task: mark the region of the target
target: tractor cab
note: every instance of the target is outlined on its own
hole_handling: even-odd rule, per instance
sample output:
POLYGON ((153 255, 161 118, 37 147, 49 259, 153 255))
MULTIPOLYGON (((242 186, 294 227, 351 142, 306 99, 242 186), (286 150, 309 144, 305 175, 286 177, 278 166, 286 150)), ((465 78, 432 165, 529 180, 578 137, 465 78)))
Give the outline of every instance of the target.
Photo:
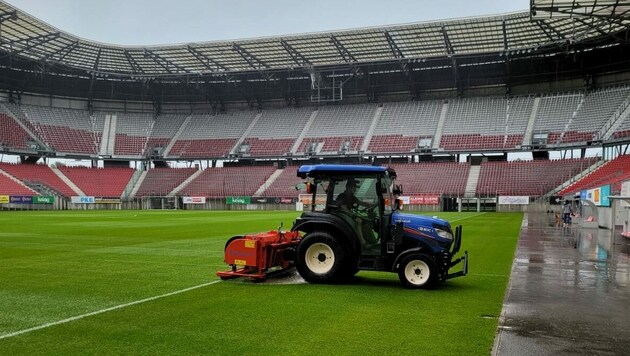
POLYGON ((312 283, 333 283, 346 279, 361 270, 370 270, 398 272, 403 285, 413 288, 426 288, 442 280, 467 274, 467 255, 456 260, 451 257, 458 252, 461 242, 461 226, 454 231, 447 221, 437 218, 401 213, 398 197, 403 188, 394 184, 396 173, 392 168, 374 166, 321 164, 301 166, 296 174, 305 180, 302 186, 311 197, 309 206, 295 222, 292 231, 299 231, 304 235, 297 248, 295 261, 297 269, 305 280, 312 283), (456 273, 448 273, 449 268, 462 261, 464 262, 463 270, 456 273))
POLYGON ((381 236, 388 234, 380 229, 387 226, 392 213, 395 209, 395 199, 393 181, 396 173, 392 170, 379 167, 369 167, 360 166, 362 171, 348 171, 348 166, 333 166, 327 165, 328 170, 325 172, 317 169, 309 175, 304 175, 307 180, 304 185, 308 193, 312 195, 312 202, 309 211, 303 214, 302 219, 308 220, 312 218, 323 220, 327 214, 332 225, 337 220, 341 220, 349 229, 349 241, 356 251, 366 255, 381 255, 381 236), (331 171, 334 167, 338 167, 340 171, 331 171))

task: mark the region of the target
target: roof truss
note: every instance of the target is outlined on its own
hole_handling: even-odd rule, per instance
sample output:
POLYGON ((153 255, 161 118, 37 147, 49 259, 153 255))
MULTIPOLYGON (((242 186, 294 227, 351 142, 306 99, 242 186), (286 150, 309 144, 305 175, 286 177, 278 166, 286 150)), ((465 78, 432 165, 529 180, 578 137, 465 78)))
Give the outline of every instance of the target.
POLYGON ((252 68, 257 70, 270 68, 267 64, 259 59, 237 43, 233 41, 232 45, 232 49, 242 57, 252 68))
POLYGON ((162 67, 167 72, 172 74, 174 68, 179 72, 190 73, 188 70, 173 62, 160 56, 149 49, 145 48, 144 51, 144 56, 152 59, 156 63, 162 67))
POLYGON ((188 44, 187 50, 205 67, 211 72, 220 71, 226 71, 227 68, 208 57, 195 48, 188 44))
MULTIPOLYGON (((460 64, 460 57, 483 56, 522 50, 532 51, 539 48, 547 51, 551 48, 561 51, 567 39, 594 47, 611 45, 611 39, 625 44, 630 26, 630 18, 616 15, 624 14, 622 5, 630 0, 597 0, 597 6, 607 5, 614 17, 568 19, 564 18, 531 21, 529 12, 443 21, 277 37, 158 46, 124 46, 104 44, 82 39, 61 31, 23 12, 0 0, 0 47, 7 53, 36 61, 52 60, 65 67, 86 71, 96 71, 116 76, 137 75, 155 77, 174 77, 187 74, 248 73, 260 72, 269 73, 300 68, 307 70, 320 70, 328 68, 354 66, 358 64, 399 64, 401 59, 436 60, 455 57, 460 64)), ((568 0, 531 0, 538 4, 553 2, 553 6, 568 5, 568 0)))
POLYGON ((299 52, 294 49, 286 40, 280 38, 280 42, 284 49, 298 66, 312 65, 312 63, 307 59, 299 52))
POLYGON ((341 56, 346 63, 353 62, 357 62, 356 58, 352 55, 342 43, 338 40, 336 36, 332 35, 330 37, 330 42, 334 45, 341 56))

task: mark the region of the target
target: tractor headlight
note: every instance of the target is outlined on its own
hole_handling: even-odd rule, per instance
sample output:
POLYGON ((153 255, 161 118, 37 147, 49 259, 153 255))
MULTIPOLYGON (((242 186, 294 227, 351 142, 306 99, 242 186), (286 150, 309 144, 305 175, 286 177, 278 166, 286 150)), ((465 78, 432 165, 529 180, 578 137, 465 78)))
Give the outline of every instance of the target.
POLYGON ((448 232, 448 231, 437 228, 435 228, 437 235, 444 239, 451 240, 453 240, 453 236, 452 233, 448 232))

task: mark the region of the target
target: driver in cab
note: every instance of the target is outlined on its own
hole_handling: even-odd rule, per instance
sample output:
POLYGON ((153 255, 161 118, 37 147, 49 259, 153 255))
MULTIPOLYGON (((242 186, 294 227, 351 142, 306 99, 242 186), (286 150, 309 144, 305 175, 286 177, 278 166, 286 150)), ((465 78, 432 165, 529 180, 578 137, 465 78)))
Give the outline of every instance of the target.
POLYGON ((346 183, 345 190, 336 197, 336 204, 340 210, 349 214, 354 218, 356 231, 362 246, 366 246, 366 240, 364 237, 363 221, 364 219, 357 214, 356 208, 361 206, 367 208, 373 208, 373 205, 362 201, 356 197, 355 193, 357 188, 358 181, 352 178, 349 178, 346 183))
POLYGON ((354 213, 353 210, 354 207, 359 205, 367 207, 370 204, 363 203, 357 198, 355 194, 358 182, 358 181, 350 177, 346 183, 345 190, 337 196, 336 201, 337 206, 341 209, 349 213, 354 213))

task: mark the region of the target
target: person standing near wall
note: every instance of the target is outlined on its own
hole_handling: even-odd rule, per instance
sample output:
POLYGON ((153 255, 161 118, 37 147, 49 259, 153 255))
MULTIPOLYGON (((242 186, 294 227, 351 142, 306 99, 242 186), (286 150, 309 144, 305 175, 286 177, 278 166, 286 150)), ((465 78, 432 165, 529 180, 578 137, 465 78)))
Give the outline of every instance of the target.
POLYGON ((573 211, 572 203, 568 200, 566 200, 563 206, 562 213, 563 211, 563 226, 566 226, 571 223, 571 215, 573 211))

